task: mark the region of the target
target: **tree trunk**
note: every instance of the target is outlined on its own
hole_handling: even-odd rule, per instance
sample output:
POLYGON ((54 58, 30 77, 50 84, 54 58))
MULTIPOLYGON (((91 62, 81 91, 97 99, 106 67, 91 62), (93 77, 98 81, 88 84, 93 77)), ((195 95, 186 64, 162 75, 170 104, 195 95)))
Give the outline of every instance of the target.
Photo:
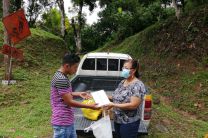
POLYGON ((64 2, 63 0, 57 0, 58 5, 61 13, 61 34, 64 39, 65 35, 65 29, 66 31, 65 27, 66 29, 65 24, 65 15, 64 2))
POLYGON ((77 33, 77 53, 81 53, 82 47, 81 43, 82 41, 81 36, 81 32, 79 30, 77 33))
POLYGON ((82 47, 82 40, 81 35, 82 23, 83 25, 82 20, 82 12, 83 4, 83 0, 80 0, 79 4, 78 19, 78 27, 76 27, 74 19, 72 17, 72 21, 71 24, 74 31, 74 37, 76 45, 76 53, 79 53, 77 54, 81 53, 82 47))
MULTIPOLYGON (((4 80, 8 80, 8 85, 9 83, 9 82, 12 78, 11 79, 12 73, 12 68, 11 59, 12 61, 11 56, 4 55, 4 59, 5 71, 4 80)), ((10 1, 8 0, 3 0, 3 17, 7 16, 8 14, 9 16, 9 9, 10 1)), ((11 43, 10 43, 8 35, 6 30, 4 27, 4 44, 9 44, 7 45, 11 46, 11 43)))
POLYGON ((77 32, 75 24, 74 18, 72 18, 71 23, 73 29, 74 37, 76 47, 76 49, 78 44, 77 41, 78 43, 77 38, 77 32))
POLYGON ((82 21, 82 12, 83 4, 83 0, 80 0, 79 6, 78 19, 78 23, 77 38, 77 53, 81 53, 82 48, 81 31, 83 22, 82 21))
POLYGON ((175 8, 175 13, 178 20, 180 19, 181 10, 180 9, 177 5, 176 0, 172 0, 173 7, 175 8))
POLYGON ((65 16, 62 12, 61 15, 61 34, 64 39, 65 37, 65 29, 66 31, 65 26, 65 16))

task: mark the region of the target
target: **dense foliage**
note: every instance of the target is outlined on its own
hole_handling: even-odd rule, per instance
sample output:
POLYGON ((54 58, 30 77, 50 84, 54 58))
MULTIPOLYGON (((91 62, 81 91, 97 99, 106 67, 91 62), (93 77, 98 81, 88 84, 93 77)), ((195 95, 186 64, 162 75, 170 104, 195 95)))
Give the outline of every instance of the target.
MULTIPOLYGON (((175 9, 171 6, 172 0, 80 0, 73 0, 73 6, 69 9, 74 11, 72 12, 77 12, 77 16, 73 17, 75 25, 72 23, 72 19, 65 18, 65 24, 66 32, 65 41, 70 51, 76 51, 75 34, 81 32, 82 46, 82 52, 86 52, 94 50, 113 40, 114 43, 119 43, 126 38, 137 33, 154 24, 161 21, 166 19, 171 16, 174 16, 175 9), (91 12, 98 4, 103 10, 99 12, 99 20, 95 23, 91 25, 85 24, 86 18, 84 13, 80 13, 80 6, 87 6, 91 12), (73 28, 78 28, 81 30, 76 30, 73 28)), ((55 34, 61 36, 61 19, 62 17, 55 0, 29 0, 25 6, 27 10, 27 16, 29 23, 30 27, 40 27, 45 30, 55 34), (39 16, 42 17, 41 20, 37 20, 39 16)), ((208 0, 176 0, 177 4, 182 7, 182 11, 186 13, 192 9, 198 6, 203 4, 208 3, 208 0)), ((14 11, 23 6, 23 0, 11 0, 11 11, 14 11)), ((2 18, 2 1, 0 4, 0 15, 2 18)), ((66 8, 64 12, 69 12, 66 8)))

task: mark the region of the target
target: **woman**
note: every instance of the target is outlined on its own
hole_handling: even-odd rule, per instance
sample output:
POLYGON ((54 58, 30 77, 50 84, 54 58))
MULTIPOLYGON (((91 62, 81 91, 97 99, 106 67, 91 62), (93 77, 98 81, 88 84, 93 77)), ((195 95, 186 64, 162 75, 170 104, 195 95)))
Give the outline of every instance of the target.
POLYGON ((145 91, 145 87, 142 81, 139 80, 139 73, 138 71, 139 67, 139 63, 135 60, 129 60, 124 63, 122 70, 121 76, 125 78, 124 80, 120 82, 117 89, 116 89, 111 97, 108 97, 113 101, 109 106, 108 104, 108 108, 109 108, 113 107, 114 119, 114 124, 116 136, 118 138, 135 138, 137 137, 140 121, 142 101, 144 97, 145 91))

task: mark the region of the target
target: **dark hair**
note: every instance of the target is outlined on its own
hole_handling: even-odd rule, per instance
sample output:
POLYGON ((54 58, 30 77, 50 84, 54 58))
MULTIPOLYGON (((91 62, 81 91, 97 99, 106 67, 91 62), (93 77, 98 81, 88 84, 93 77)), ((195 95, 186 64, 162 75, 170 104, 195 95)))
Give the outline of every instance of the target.
POLYGON ((63 57, 62 64, 62 65, 67 64, 72 65, 80 62, 80 57, 78 55, 74 54, 67 54, 63 57))
POLYGON ((127 63, 131 63, 132 65, 131 69, 135 69, 136 70, 135 74, 134 74, 136 78, 140 78, 140 74, 139 69, 140 71, 140 65, 138 60, 131 59, 124 62, 127 63))

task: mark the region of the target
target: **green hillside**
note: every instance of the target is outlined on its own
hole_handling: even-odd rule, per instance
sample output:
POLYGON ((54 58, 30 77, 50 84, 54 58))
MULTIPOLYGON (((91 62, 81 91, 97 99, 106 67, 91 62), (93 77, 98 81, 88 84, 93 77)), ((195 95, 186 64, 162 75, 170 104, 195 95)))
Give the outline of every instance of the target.
MULTIPOLYGON (((58 60, 55 58, 61 57, 67 50, 65 46, 64 42, 61 38, 50 33, 46 32, 42 30, 36 29, 31 29, 32 35, 28 38, 23 41, 19 44, 14 47, 16 47, 22 49, 24 52, 24 67, 37 66, 41 66, 49 63, 47 61, 54 62, 58 60)), ((0 38, 0 46, 4 45, 3 44, 3 35, 2 24, 0 24, 0 34, 2 34, 0 38)), ((2 60, 2 56, 1 54, 1 58, 2 60)))
MULTIPOLYGON (((18 84, 6 87, 0 85, 0 137, 22 137, 26 138, 37 137, 42 137, 47 136, 52 134, 51 130, 50 121, 50 116, 51 112, 50 107, 50 80, 55 70, 59 67, 62 55, 68 50, 65 47, 64 41, 60 38, 47 32, 37 29, 31 29, 32 36, 28 38, 16 46, 24 51, 24 60, 25 61, 21 62, 14 60, 13 71, 13 76, 16 81, 17 79, 17 83, 18 84)), ((0 76, 3 76, 4 70, 2 62, 0 62, 0 76)), ((4 61, 3 60, 3 56, 1 54, 0 61, 4 61)), ((2 37, 0 37, 0 43, 2 43, 2 37)), ((2 27, 0 27, 1 31, 2 33, 2 27)))
POLYGON ((114 40, 103 47, 96 51, 109 51, 127 53, 140 60, 142 73, 142 78, 152 91, 156 105, 154 105, 152 126, 150 127, 152 135, 149 137, 171 137, 175 136, 182 137, 203 137, 208 131, 208 55, 208 46, 207 48, 208 40, 208 5, 200 7, 193 11, 189 15, 183 16, 179 21, 174 17, 149 27, 143 31, 126 39, 121 44, 115 44, 114 40), (158 130, 158 126, 163 125, 158 130), (166 133, 161 133, 162 130, 166 133))

